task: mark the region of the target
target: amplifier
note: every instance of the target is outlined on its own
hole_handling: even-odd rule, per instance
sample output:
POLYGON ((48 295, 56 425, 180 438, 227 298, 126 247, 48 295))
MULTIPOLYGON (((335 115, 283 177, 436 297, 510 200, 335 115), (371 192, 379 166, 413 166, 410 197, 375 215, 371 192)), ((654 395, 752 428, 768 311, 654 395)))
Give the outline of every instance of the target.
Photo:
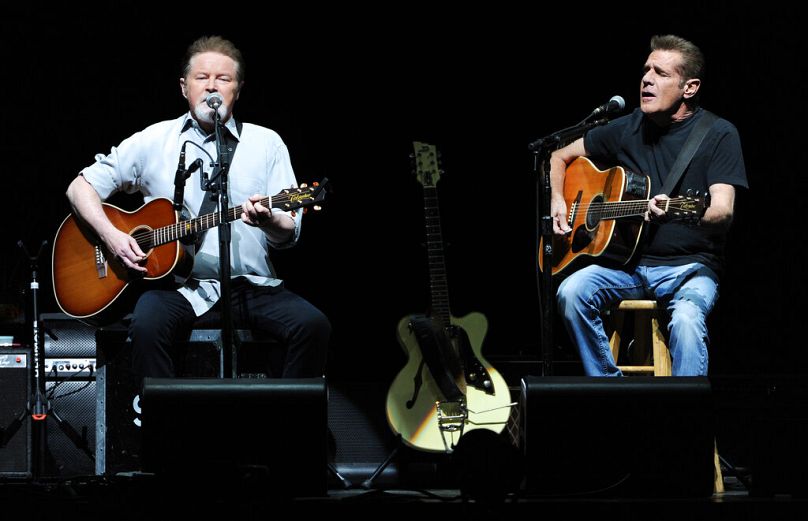
POLYGON ((40 318, 41 326, 44 332, 44 353, 46 358, 77 358, 84 357, 93 359, 96 355, 95 328, 79 321, 63 313, 41 313, 40 318))
POLYGON ((66 379, 75 380, 93 379, 96 368, 96 358, 45 358, 45 370, 46 380, 62 380, 66 379))
POLYGON ((75 377, 70 379, 46 380, 46 392, 50 400, 51 409, 47 423, 47 447, 50 456, 43 471, 46 477, 57 477, 64 478, 94 475, 95 471, 96 427, 96 383, 94 378, 81 378, 75 377), (61 423, 55 421, 56 414, 61 419, 61 423))
POLYGON ((30 348, 10 348, 2 347, 0 353, 0 421, 0 478, 30 478, 32 474, 32 460, 31 425, 30 416, 27 411, 28 401, 31 395, 31 378, 32 358, 30 348))

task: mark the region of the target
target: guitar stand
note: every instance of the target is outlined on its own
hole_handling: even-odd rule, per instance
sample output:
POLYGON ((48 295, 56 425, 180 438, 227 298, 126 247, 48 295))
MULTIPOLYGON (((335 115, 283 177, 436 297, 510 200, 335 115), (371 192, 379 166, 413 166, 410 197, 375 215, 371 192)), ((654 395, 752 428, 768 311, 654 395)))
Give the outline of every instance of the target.
POLYGON ((403 445, 401 434, 398 434, 396 438, 396 444, 394 448, 387 457, 376 469, 369 478, 362 482, 361 487, 364 489, 369 490, 374 488, 374 482, 378 477, 397 455, 403 445))
POLYGON ((328 470, 338 479, 339 479, 342 484, 344 489, 349 489, 353 487, 353 483, 341 474, 338 470, 334 464, 329 462, 327 465, 328 470))

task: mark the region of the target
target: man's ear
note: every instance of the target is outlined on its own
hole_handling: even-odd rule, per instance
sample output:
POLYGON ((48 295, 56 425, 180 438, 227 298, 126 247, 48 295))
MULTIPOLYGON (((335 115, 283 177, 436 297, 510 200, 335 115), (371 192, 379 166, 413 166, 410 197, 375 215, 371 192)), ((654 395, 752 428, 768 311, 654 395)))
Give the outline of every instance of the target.
POLYGON ((187 99, 188 98, 187 89, 184 78, 180 78, 180 83, 182 96, 187 99))
POLYGON ((694 97, 698 91, 700 87, 700 83, 701 83, 700 79, 691 79, 686 81, 684 91, 684 97, 687 99, 694 97))

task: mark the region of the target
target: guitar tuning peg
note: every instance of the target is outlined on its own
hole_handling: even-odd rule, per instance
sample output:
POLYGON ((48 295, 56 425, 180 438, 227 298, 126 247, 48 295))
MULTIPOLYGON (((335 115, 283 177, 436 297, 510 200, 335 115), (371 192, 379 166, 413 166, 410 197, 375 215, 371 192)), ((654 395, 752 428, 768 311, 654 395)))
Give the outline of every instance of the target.
POLYGON ((318 205, 315 205, 312 207, 314 211, 319 211, 323 208, 322 207, 318 205))
POLYGON ((305 183, 304 183, 300 185, 300 188, 306 188, 309 186, 305 183))

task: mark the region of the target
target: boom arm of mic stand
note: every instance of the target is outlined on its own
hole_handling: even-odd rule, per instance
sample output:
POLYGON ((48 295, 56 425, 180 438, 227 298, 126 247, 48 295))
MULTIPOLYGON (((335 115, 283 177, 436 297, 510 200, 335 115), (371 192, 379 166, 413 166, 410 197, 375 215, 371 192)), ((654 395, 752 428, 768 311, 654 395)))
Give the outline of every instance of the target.
POLYGON ((605 125, 609 120, 606 118, 601 118, 587 123, 566 128, 553 133, 547 136, 538 139, 532 142, 528 146, 529 150, 535 152, 543 148, 554 150, 562 147, 578 138, 583 136, 586 132, 597 126, 605 125))

